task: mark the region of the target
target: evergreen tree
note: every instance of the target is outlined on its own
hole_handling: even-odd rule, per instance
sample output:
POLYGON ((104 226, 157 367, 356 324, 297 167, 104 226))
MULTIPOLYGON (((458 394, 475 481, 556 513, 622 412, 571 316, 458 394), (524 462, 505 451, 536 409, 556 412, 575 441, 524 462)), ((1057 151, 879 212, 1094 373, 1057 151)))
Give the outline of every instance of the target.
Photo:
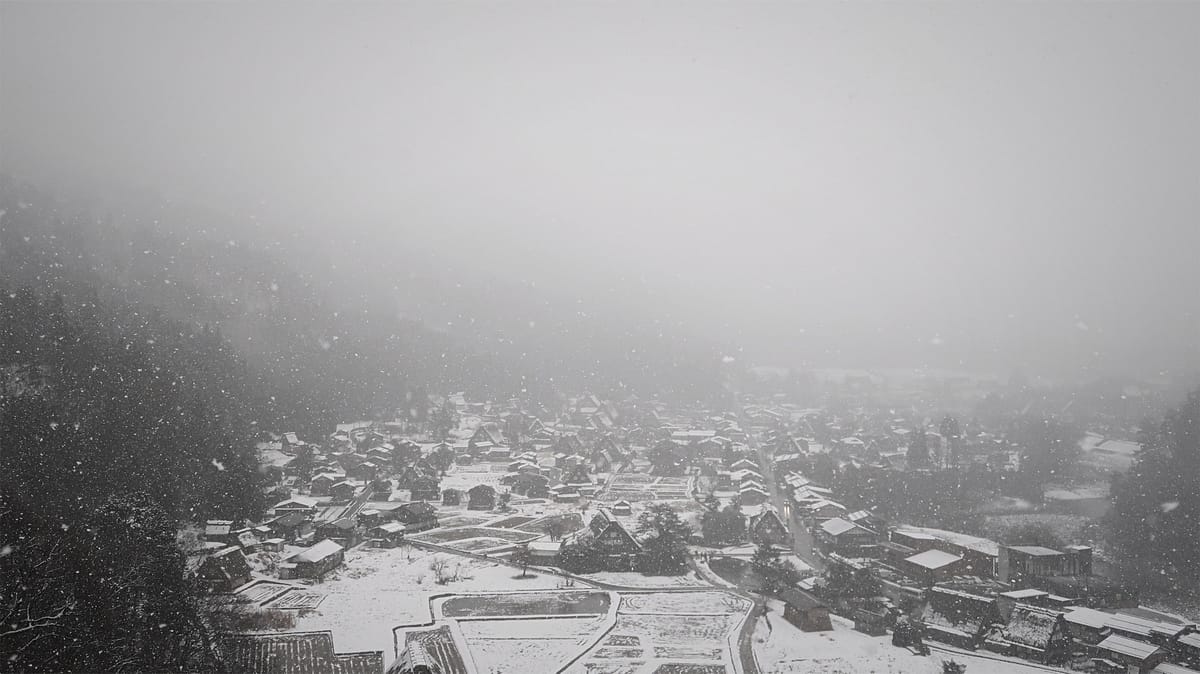
POLYGON ((688 556, 687 542, 691 534, 691 528, 679 519, 678 515, 666 504, 652 504, 640 514, 636 531, 642 540, 642 551, 638 561, 639 567, 645 574, 668 575, 683 573, 686 569, 688 556))
POLYGON ((1191 393, 1180 408, 1166 415, 1162 424, 1145 424, 1139 437, 1145 444, 1128 474, 1114 477, 1112 491, 1114 505, 1109 517, 1109 523, 1130 582, 1147 589, 1179 592, 1182 588, 1193 592, 1200 582, 1200 499, 1197 481, 1200 469, 1200 389, 1191 393), (1159 573, 1147 574, 1144 569, 1154 569, 1159 573))
POLYGON ((928 439, 924 428, 914 429, 910 435, 909 444, 906 455, 909 468, 924 468, 929 467, 931 460, 931 455, 928 443, 928 439))

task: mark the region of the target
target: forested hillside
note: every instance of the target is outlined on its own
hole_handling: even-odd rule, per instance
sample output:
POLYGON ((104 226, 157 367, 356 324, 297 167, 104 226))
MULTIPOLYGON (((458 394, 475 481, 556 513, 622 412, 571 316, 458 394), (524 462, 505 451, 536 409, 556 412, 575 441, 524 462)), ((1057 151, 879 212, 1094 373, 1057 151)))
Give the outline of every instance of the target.
POLYGON ((0 346, 3 394, 0 398, 0 532, 4 532, 0 550, 0 651, 14 655, 0 666, 11 671, 153 671, 212 668, 197 596, 184 579, 182 554, 174 542, 179 523, 216 515, 251 518, 261 511, 260 474, 252 443, 261 423, 275 412, 261 383, 216 332, 176 322, 139 308, 17 289, 0 293, 0 346))
POLYGON ((219 330, 271 388, 283 427, 317 433, 346 418, 394 412, 411 393, 460 390, 478 398, 528 394, 547 402, 577 390, 623 391, 713 402, 723 397, 720 351, 703 339, 687 338, 682 327, 666 318, 597 314, 590 301, 573 307, 540 295, 536 289, 461 287, 452 280, 404 273, 400 265, 361 269, 353 245, 333 254, 338 268, 322 268, 294 257, 286 245, 249 238, 243 227, 217 212, 155 199, 120 197, 109 203, 67 201, 4 177, 0 182, 0 282, 11 288, 28 286, 74 298, 98 297, 158 309, 171 318, 219 330), (427 298, 423 306, 439 305, 436 318, 455 317, 453 328, 434 330, 402 313, 399 296, 427 298))

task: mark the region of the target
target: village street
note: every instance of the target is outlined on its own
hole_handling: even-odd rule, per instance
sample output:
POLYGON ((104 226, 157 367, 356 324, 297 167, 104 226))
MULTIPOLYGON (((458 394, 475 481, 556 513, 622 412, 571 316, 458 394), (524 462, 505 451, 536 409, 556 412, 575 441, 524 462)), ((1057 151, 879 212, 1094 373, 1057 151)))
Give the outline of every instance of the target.
POLYGON ((747 441, 758 457, 758 462, 770 496, 770 501, 782 518, 787 524, 792 537, 792 548, 794 553, 814 570, 818 572, 824 568, 824 564, 815 553, 811 534, 806 526, 800 521, 785 494, 779 488, 773 468, 773 456, 767 447, 761 444, 755 434, 751 433, 747 435, 747 441))

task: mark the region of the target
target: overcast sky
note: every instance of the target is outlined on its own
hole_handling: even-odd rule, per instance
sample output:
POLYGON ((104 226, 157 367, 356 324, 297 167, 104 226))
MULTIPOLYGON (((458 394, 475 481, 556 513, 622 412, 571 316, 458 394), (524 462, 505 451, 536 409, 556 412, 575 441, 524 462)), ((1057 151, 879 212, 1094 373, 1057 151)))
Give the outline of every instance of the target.
POLYGON ((473 284, 492 277, 591 298, 603 289, 613 306, 640 317, 664 307, 691 320, 696 333, 744 344, 750 359, 787 365, 926 364, 1001 367, 1069 356, 1101 369, 1197 367, 1200 324, 1200 3, 534 3, 484 3, 62 3, 0 4, 0 155, 5 171, 54 184, 65 180, 143 185, 263 223, 264 234, 311 249, 315 240, 380 258, 425 254, 473 284))

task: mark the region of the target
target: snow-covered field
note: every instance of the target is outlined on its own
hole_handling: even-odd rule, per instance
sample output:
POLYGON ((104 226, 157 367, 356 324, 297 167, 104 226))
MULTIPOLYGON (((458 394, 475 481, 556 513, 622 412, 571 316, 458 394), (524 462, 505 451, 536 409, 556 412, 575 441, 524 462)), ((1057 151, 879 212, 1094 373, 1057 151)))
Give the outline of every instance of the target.
POLYGON ((332 630, 338 651, 383 650, 391 659, 393 653, 392 628, 403 623, 427 622, 430 618, 429 595, 450 592, 474 592, 510 589, 554 589, 562 583, 561 577, 543 574, 530 574, 530 578, 516 579, 520 572, 511 567, 416 549, 376 549, 363 547, 347 551, 345 564, 322 583, 311 585, 312 590, 327 594, 316 610, 300 612, 293 630, 332 630), (430 563, 436 559, 447 560, 450 573, 458 572, 460 580, 444 585, 436 584, 430 563))
POLYGON ((566 671, 571 673, 590 674, 609 672, 649 673, 659 671, 704 672, 718 673, 740 671, 734 662, 739 656, 736 645, 738 631, 752 608, 751 602, 729 593, 717 591, 698 591, 694 593, 623 594, 614 624, 599 642, 566 671))
POLYGON ((834 616, 834 630, 830 632, 805 632, 783 619, 783 603, 771 600, 769 616, 757 618, 754 634, 754 651, 762 672, 766 674, 941 674, 943 661, 951 659, 966 664, 969 674, 1016 674, 1044 671, 1063 671, 1022 662, 983 652, 975 654, 945 649, 935 642, 929 642, 934 652, 926 658, 891 645, 890 636, 874 637, 854 631, 848 621, 834 616))
POLYGON ((709 583, 689 573, 676 576, 651 576, 636 572, 597 572, 580 576, 588 579, 619 586, 638 588, 696 587, 709 587, 709 583))

